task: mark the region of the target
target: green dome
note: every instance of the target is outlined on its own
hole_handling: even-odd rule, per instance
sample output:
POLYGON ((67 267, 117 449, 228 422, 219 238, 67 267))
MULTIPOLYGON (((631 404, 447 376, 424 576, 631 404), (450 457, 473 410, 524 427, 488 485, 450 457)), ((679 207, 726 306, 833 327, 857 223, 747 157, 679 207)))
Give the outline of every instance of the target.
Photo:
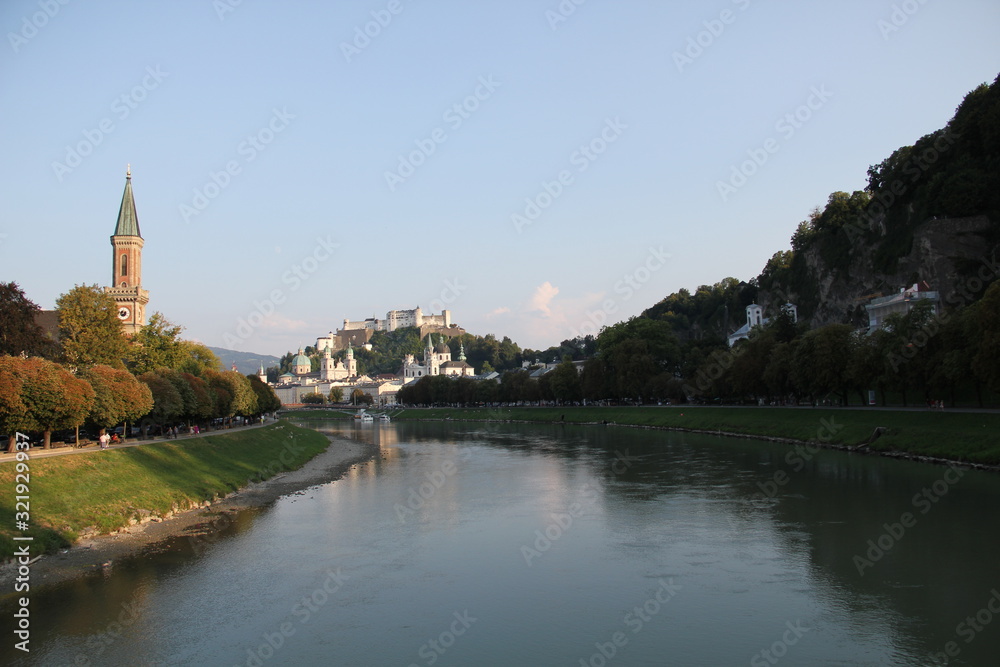
POLYGON ((300 347, 299 353, 292 360, 291 364, 293 367, 302 366, 311 367, 311 362, 309 358, 303 354, 303 351, 300 347))

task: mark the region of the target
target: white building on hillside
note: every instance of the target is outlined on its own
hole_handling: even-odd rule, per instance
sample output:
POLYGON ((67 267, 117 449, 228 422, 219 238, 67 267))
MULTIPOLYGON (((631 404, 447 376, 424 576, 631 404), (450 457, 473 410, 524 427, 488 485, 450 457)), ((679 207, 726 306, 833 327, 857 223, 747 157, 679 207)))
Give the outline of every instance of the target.
MULTIPOLYGON (((728 343, 731 348, 738 340, 748 339, 752 328, 765 326, 770 322, 770 318, 763 318, 763 307, 757 304, 751 304, 746 307, 747 320, 745 324, 728 336, 728 343)), ((791 303, 786 303, 780 307, 781 312, 788 314, 790 316, 792 323, 797 323, 797 307, 791 303)))
POLYGON ((931 290, 929 285, 925 281, 900 290, 899 293, 874 299, 865 306, 869 317, 869 332, 874 332, 882 327, 886 318, 893 313, 905 314, 910 312, 915 304, 924 300, 930 300, 932 304, 932 311, 936 316, 940 311, 940 297, 939 292, 931 290))

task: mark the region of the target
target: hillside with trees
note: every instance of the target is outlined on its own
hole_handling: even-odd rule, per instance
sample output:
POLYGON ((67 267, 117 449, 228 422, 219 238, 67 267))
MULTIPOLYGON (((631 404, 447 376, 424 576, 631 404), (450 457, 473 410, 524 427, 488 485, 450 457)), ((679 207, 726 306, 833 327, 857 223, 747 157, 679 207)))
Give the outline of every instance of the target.
POLYGON ((672 293, 631 320, 604 328, 595 339, 568 341, 541 354, 541 361, 587 359, 579 378, 552 383, 555 371, 532 382, 521 370, 506 374, 495 388, 480 388, 477 394, 434 378, 401 395, 418 403, 487 401, 489 395, 502 402, 575 401, 655 402, 659 401, 815 403, 868 403, 871 390, 879 403, 995 405, 1000 401, 1000 238, 1000 77, 990 85, 983 84, 965 96, 947 126, 897 150, 867 171, 868 184, 864 191, 834 193, 793 229, 789 249, 777 251, 765 262, 760 274, 746 281, 728 276, 717 283, 672 293), (916 283, 926 283, 941 294, 941 309, 936 314, 927 303, 888 317, 879 329, 869 333, 865 305, 874 297, 889 295, 916 283), (770 321, 730 348, 726 337, 746 322, 746 306, 760 304, 770 321), (797 323, 779 309, 785 302, 797 305, 797 323))

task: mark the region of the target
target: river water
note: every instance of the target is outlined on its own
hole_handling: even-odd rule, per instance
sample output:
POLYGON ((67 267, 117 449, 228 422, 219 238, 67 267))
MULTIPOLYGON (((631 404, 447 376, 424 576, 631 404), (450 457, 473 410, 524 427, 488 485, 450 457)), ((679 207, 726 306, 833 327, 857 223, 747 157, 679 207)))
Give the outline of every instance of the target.
POLYGON ((282 499, 266 509, 244 512, 216 541, 198 543, 179 537, 153 553, 118 564, 108 573, 32 593, 32 652, 27 660, 4 641, 0 662, 30 665, 629 665, 994 665, 1000 653, 1000 475, 738 439, 627 428, 436 423, 356 425, 339 421, 319 428, 379 445, 376 459, 353 467, 343 478, 282 499))

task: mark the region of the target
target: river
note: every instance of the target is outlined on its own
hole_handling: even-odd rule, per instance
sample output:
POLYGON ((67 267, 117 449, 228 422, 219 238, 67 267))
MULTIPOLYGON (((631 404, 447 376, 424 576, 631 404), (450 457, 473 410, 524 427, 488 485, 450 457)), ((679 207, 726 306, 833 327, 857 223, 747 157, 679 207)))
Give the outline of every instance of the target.
POLYGON ((357 424, 331 421, 318 429, 378 444, 377 458, 353 467, 340 479, 281 499, 266 509, 245 512, 215 540, 176 539, 99 575, 32 592, 32 653, 26 658, 5 641, 0 661, 22 665, 539 665, 988 665, 1000 655, 1000 477, 996 474, 738 439, 621 427, 451 423, 357 424))

